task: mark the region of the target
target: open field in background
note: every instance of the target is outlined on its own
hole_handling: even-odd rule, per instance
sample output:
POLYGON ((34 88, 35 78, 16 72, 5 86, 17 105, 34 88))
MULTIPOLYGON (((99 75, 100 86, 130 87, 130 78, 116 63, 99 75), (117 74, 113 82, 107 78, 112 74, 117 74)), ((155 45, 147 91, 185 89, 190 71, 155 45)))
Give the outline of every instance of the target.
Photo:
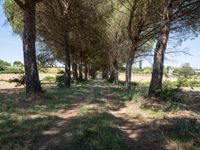
MULTIPOLYGON (((0 89, 7 89, 20 88, 22 87, 15 87, 15 84, 13 83, 6 82, 9 81, 11 79, 16 78, 20 75, 18 74, 0 74, 0 89)), ((132 80, 133 82, 146 83, 148 84, 149 83, 151 79, 151 75, 149 74, 141 75, 143 74, 133 74, 132 76, 132 80)), ((40 76, 40 80, 42 80, 46 77, 56 77, 57 74, 53 73, 40 73, 39 76, 40 76)), ((170 81, 172 82, 177 81, 178 78, 176 77, 172 77, 168 78, 164 77, 164 81, 170 81)), ((119 75, 119 79, 122 81, 125 81, 125 73, 120 73, 119 75)), ((199 90, 200 92, 200 88, 196 87, 192 90, 199 90)), ((191 88, 183 88, 187 90, 191 90, 191 88)), ((200 78, 197 79, 200 81, 200 78)), ((54 68, 53 70, 55 70, 54 68)))

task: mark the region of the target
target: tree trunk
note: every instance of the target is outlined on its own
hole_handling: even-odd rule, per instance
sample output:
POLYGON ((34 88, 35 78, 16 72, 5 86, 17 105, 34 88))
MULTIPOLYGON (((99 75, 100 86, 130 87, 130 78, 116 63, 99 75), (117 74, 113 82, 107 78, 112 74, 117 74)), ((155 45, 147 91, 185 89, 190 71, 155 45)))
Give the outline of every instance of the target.
POLYGON ((109 70, 107 66, 103 66, 102 71, 102 78, 104 79, 108 79, 109 77, 109 70))
POLYGON ((92 79, 96 79, 96 71, 92 68, 91 67, 90 74, 92 79))
POLYGON ((64 40, 65 41, 64 45, 65 43, 64 47, 65 45, 64 50, 64 55, 65 59, 64 57, 65 63, 65 68, 64 81, 64 85, 67 89, 68 88, 71 86, 71 63, 70 54, 69 43, 69 39, 68 35, 67 35, 64 40))
POLYGON ((117 84, 119 83, 118 68, 118 63, 116 58, 113 65, 114 67, 115 79, 114 83, 117 84))
POLYGON ((118 84, 119 80, 118 73, 118 64, 117 59, 115 59, 112 65, 111 70, 110 81, 114 83, 114 84, 118 84))
POLYGON ((85 80, 88 80, 88 67, 86 63, 85 65, 85 73, 84 71, 85 75, 85 80))
POLYGON ((131 88, 131 84, 132 70, 133 58, 129 57, 127 60, 126 67, 126 74, 125 85, 125 89, 128 90, 131 88))
POLYGON ((83 75, 82 70, 83 72, 83 66, 82 61, 79 65, 79 81, 83 81, 83 75))
POLYGON ((151 82, 148 95, 149 97, 156 96, 156 90, 161 89, 162 87, 163 73, 164 65, 164 61, 165 53, 169 36, 171 23, 172 5, 173 1, 172 0, 168 0, 168 3, 165 8, 161 25, 161 29, 160 34, 158 38, 158 39, 155 51, 154 58, 153 70, 151 82))
POLYGON ((72 66, 73 78, 74 80, 78 80, 78 70, 77 72, 78 67, 77 69, 77 63, 76 65, 75 61, 73 61, 72 66))
POLYGON ((36 59, 36 50, 35 46, 36 38, 36 20, 35 16, 36 10, 36 2, 31 0, 25 0, 25 4, 26 6, 24 10, 24 21, 23 40, 23 45, 24 59, 25 75, 26 91, 27 95, 36 94, 41 93, 41 84, 40 84, 38 71, 36 59))

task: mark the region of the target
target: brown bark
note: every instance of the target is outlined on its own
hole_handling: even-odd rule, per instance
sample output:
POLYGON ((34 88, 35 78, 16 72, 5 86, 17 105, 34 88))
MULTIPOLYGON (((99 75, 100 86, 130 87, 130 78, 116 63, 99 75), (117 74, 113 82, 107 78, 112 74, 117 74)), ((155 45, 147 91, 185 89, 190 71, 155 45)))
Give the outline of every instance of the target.
POLYGON ((79 81, 83 81, 83 64, 81 62, 79 65, 79 81))
POLYGON ((67 89, 68 88, 71 86, 71 63, 70 54, 69 43, 69 39, 68 35, 67 35, 64 40, 65 41, 64 45, 65 43, 64 52, 64 56, 65 66, 64 81, 64 85, 67 89))
POLYGON ((27 95, 36 94, 41 93, 41 85, 39 79, 38 70, 36 60, 36 50, 35 46, 36 38, 36 20, 35 16, 36 10, 36 2, 32 0, 25 0, 25 6, 23 10, 24 12, 24 21, 23 40, 23 45, 24 59, 25 75, 26 91, 27 95))
POLYGON ((114 83, 114 84, 118 84, 119 80, 118 73, 118 63, 116 58, 113 62, 111 69, 110 81, 114 83))
POLYGON ((88 80, 88 67, 86 63, 85 65, 85 69, 84 74, 85 72, 85 78, 83 79, 88 80))
POLYGON ((96 72, 92 67, 90 70, 90 75, 92 79, 96 79, 96 72))
POLYGON ((78 70, 76 62, 73 61, 72 66, 73 78, 74 80, 78 80, 78 73, 77 68, 78 70))
POLYGON ((109 77, 109 67, 105 66, 103 66, 102 69, 102 78, 104 79, 108 79, 109 77))
POLYGON ((127 59, 126 66, 126 70, 125 85, 125 89, 128 90, 131 88, 131 83, 132 73, 132 69, 133 59, 134 58, 130 57, 127 59))
POLYGON ((164 65, 164 61, 165 53, 169 36, 171 23, 172 5, 173 1, 172 0, 168 0, 167 3, 166 7, 164 10, 163 17, 161 25, 161 29, 160 34, 158 38, 158 39, 155 51, 154 58, 153 70, 151 82, 148 95, 149 97, 156 96, 156 92, 157 90, 162 88, 163 73, 164 65))

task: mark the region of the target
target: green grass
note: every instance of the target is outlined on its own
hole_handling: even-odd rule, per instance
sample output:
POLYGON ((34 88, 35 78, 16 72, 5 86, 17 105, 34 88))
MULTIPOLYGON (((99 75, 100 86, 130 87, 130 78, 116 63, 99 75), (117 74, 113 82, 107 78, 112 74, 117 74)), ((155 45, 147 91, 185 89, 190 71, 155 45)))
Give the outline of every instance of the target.
POLYGON ((42 134, 43 130, 47 128, 51 123, 51 120, 48 118, 27 119, 21 119, 19 120, 15 118, 1 115, 0 120, 1 118, 0 125, 0 149, 12 150, 15 149, 19 150, 22 149, 30 149, 33 145, 31 144, 38 142, 37 139, 42 136, 42 134))
POLYGON ((1 96, 0 105, 0 149, 29 149, 30 144, 36 142, 37 144, 37 138, 42 137, 42 131, 50 125, 52 119, 48 117, 32 119, 29 117, 32 115, 45 115, 45 116, 60 110, 67 110, 70 104, 73 104, 74 100, 79 98, 80 94, 88 92, 83 86, 77 86, 70 89, 61 89, 53 88, 47 89, 45 94, 38 100, 36 102, 27 100, 24 92, 20 92, 13 95, 1 96))
POLYGON ((99 113, 95 112, 91 112, 93 113, 88 113, 81 116, 73 120, 69 126, 66 130, 62 139, 70 139, 68 140, 63 140, 59 146, 58 145, 58 149, 83 150, 103 150, 107 149, 120 150, 124 149, 125 150, 127 149, 127 145, 122 133, 117 127, 118 125, 118 119, 106 112, 99 113))
POLYGON ((59 133, 59 136, 50 135, 46 137, 45 142, 49 138, 53 138, 55 142, 55 149, 84 150, 128 150, 134 149, 130 143, 135 144, 138 149, 137 144, 142 145, 149 144, 151 145, 156 144, 150 140, 154 138, 162 141, 155 143, 161 146, 167 140, 177 141, 182 143, 186 142, 195 141, 194 143, 198 146, 200 139, 200 126, 196 119, 175 118, 172 120, 163 119, 164 114, 176 112, 177 114, 179 111, 179 105, 173 101, 162 101, 163 103, 161 107, 155 107, 148 102, 143 103, 138 100, 146 95, 147 87, 145 84, 140 84, 133 86, 132 90, 128 93, 124 90, 123 86, 114 86, 106 82, 96 81, 87 81, 75 84, 72 88, 67 89, 63 88, 47 88, 44 94, 36 101, 32 101, 26 98, 24 91, 12 94, 6 93, 0 95, 0 149, 14 149, 18 150, 25 149, 37 148, 38 144, 42 144, 40 139, 44 138, 43 132, 63 120, 63 119, 55 115, 61 111, 73 110, 72 106, 81 104, 78 108, 78 114, 74 117, 70 118, 59 133), (130 139, 129 135, 118 128, 127 122, 130 131, 138 134, 137 139, 130 139), (127 113, 127 117, 125 119, 114 115, 111 111, 118 112, 121 108, 132 109, 130 111, 133 115, 127 113), (145 125, 146 128, 132 129, 139 125, 136 123, 141 123, 145 125), (118 107, 116 109, 112 109, 110 102, 118 107), (134 123, 129 122, 127 118, 131 118, 134 119, 134 123), (152 138, 147 140, 147 136, 152 138))

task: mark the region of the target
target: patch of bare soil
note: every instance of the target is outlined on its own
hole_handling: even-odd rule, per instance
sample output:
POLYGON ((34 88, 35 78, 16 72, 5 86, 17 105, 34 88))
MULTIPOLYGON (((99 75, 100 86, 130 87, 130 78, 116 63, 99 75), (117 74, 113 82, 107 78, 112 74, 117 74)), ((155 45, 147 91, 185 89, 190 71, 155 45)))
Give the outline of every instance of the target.
MULTIPOLYGON (((9 90, 20 89, 24 87, 22 86, 18 87, 14 86, 17 84, 13 83, 10 83, 8 82, 10 79, 17 78, 21 75, 19 74, 0 74, 0 90, 9 90)), ((43 73, 41 74, 39 74, 41 80, 45 78, 46 77, 54 77, 57 75, 55 74, 51 74, 45 73, 47 74, 43 73)))
MULTIPOLYGON (((137 74, 132 74, 132 81, 135 82, 139 82, 143 83, 146 82, 150 82, 151 80, 151 75, 150 74, 146 74, 142 75, 141 73, 141 75, 137 74)), ((163 80, 166 81, 166 80, 171 81, 177 81, 177 78, 176 77, 172 77, 168 78, 164 77, 163 80)), ((124 81, 125 81, 125 73, 120 73, 119 76, 119 80, 124 81)))

